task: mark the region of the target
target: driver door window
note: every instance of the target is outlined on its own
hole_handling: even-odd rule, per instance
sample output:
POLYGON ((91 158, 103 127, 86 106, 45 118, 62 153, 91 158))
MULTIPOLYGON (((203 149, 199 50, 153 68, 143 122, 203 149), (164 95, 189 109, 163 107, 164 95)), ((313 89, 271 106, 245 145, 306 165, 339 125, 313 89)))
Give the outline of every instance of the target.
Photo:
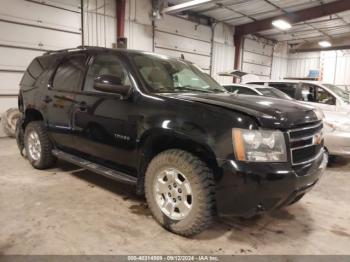
POLYGON ((84 87, 84 91, 91 92, 102 92, 94 89, 94 80, 98 77, 104 75, 111 75, 119 78, 122 85, 127 86, 131 86, 130 79, 126 70, 119 59, 115 56, 111 55, 98 55, 94 60, 88 71, 84 87))
POLYGON ((335 105, 335 98, 327 91, 320 87, 314 85, 308 84, 303 84, 301 89, 302 101, 330 105, 335 105))
POLYGON ((319 103, 330 105, 335 105, 336 103, 336 99, 329 92, 322 88, 318 87, 316 89, 316 101, 319 103))

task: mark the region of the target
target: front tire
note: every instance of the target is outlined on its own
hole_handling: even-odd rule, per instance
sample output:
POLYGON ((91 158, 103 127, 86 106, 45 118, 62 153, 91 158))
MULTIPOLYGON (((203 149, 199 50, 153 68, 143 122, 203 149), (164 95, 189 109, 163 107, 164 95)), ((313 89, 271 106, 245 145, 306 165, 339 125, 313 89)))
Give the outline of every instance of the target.
POLYGON ((37 169, 45 169, 53 166, 57 159, 52 154, 53 146, 48 136, 47 130, 43 122, 44 121, 33 121, 28 124, 25 129, 24 138, 24 143, 27 157, 32 166, 37 169))
POLYGON ((163 152, 156 156, 150 163, 147 169, 145 177, 145 194, 150 210, 157 222, 170 231, 183 236, 191 236, 199 233, 205 230, 211 225, 215 211, 214 191, 215 192, 213 173, 203 161, 191 154, 182 150, 172 149, 163 152))

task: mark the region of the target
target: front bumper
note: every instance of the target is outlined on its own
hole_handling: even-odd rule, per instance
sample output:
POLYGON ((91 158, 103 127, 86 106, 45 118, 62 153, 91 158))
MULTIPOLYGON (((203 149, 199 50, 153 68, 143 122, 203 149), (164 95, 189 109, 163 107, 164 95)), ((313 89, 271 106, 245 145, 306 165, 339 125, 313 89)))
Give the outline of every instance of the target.
POLYGON ((221 179, 217 183, 216 200, 218 215, 230 215, 248 217, 254 216, 254 215, 290 204, 298 197, 308 192, 318 181, 322 175, 327 165, 328 160, 326 154, 322 153, 314 162, 308 164, 295 166, 285 163, 246 163, 229 160, 223 160, 219 162, 223 172, 221 179))
POLYGON ((350 132, 338 131, 331 131, 325 133, 324 142, 325 140, 325 146, 327 149, 330 155, 349 156, 350 156, 350 132))

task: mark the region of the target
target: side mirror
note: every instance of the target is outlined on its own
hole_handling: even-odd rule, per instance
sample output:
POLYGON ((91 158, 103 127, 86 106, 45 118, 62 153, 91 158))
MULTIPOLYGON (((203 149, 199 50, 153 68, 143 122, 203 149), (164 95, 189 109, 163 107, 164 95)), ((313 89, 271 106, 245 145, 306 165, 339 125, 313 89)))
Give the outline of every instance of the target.
POLYGON ((101 75, 97 77, 96 77, 94 81, 94 89, 104 92, 113 93, 121 95, 123 97, 127 97, 129 94, 132 86, 128 86, 122 85, 122 81, 121 78, 113 75, 101 75))

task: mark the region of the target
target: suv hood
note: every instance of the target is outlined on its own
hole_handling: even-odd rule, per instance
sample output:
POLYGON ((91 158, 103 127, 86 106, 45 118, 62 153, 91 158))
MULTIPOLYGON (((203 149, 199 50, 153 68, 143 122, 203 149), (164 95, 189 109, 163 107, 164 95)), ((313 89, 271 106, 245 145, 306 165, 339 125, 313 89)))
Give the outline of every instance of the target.
POLYGON ((227 93, 221 93, 217 94, 213 93, 193 93, 183 94, 185 93, 177 94, 162 94, 161 95, 178 99, 207 104, 241 112, 256 118, 261 126, 264 128, 281 129, 287 129, 299 125, 320 120, 312 107, 297 102, 261 96, 243 95, 238 95, 227 93))

